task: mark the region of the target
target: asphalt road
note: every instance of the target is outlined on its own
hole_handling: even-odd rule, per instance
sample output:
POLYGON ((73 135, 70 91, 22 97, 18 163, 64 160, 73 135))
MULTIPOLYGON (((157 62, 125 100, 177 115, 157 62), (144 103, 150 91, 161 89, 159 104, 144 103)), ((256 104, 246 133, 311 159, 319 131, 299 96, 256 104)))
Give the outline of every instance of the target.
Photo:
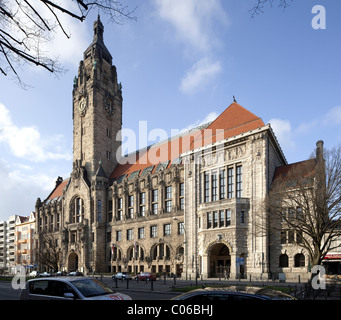
POLYGON ((11 281, 0 281, 0 300, 18 300, 21 291, 20 289, 16 290, 12 288, 12 286, 11 281))

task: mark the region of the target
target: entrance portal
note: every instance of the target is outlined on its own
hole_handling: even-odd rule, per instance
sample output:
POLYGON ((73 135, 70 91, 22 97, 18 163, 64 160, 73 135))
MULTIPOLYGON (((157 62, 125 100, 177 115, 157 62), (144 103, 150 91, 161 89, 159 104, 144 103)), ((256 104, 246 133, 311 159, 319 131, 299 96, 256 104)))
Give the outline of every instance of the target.
POLYGON ((229 278, 230 276, 231 258, 229 249, 225 244, 221 243, 215 243, 211 248, 209 254, 209 271, 208 273, 210 277, 214 277, 229 278))
POLYGON ((78 269, 78 255, 76 253, 72 252, 73 253, 70 253, 68 260, 68 270, 69 272, 73 271, 77 271, 78 269))

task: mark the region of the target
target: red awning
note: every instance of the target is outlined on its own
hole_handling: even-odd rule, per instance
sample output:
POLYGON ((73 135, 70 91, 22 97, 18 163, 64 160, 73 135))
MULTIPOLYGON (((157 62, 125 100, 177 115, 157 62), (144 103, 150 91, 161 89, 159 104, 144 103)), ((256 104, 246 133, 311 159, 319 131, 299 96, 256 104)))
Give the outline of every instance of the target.
POLYGON ((327 254, 324 258, 323 260, 341 260, 341 254, 327 254))

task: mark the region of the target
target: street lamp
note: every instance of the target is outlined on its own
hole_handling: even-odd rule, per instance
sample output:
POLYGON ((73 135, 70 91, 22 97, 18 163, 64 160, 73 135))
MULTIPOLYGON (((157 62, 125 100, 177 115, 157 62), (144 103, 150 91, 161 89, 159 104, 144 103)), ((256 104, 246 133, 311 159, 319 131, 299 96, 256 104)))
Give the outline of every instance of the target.
MULTIPOLYGON (((186 281, 188 277, 188 258, 187 241, 186 230, 185 226, 183 227, 184 231, 184 240, 185 248, 186 264, 186 281)), ((181 221, 176 217, 173 217, 173 220, 175 220, 179 222, 180 223, 185 223, 181 221)))

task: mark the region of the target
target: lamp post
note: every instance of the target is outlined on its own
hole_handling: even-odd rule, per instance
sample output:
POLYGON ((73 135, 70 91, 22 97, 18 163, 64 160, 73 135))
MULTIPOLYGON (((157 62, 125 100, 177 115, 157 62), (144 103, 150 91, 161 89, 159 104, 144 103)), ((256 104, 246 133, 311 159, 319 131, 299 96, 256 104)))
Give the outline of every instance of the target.
MULTIPOLYGON (((185 248, 186 264, 186 281, 188 277, 188 255, 187 244, 187 240, 186 229, 184 225, 184 240, 185 248)), ((181 222, 177 217, 173 217, 173 220, 175 220, 179 222, 179 223, 183 223, 185 222, 181 222)))

